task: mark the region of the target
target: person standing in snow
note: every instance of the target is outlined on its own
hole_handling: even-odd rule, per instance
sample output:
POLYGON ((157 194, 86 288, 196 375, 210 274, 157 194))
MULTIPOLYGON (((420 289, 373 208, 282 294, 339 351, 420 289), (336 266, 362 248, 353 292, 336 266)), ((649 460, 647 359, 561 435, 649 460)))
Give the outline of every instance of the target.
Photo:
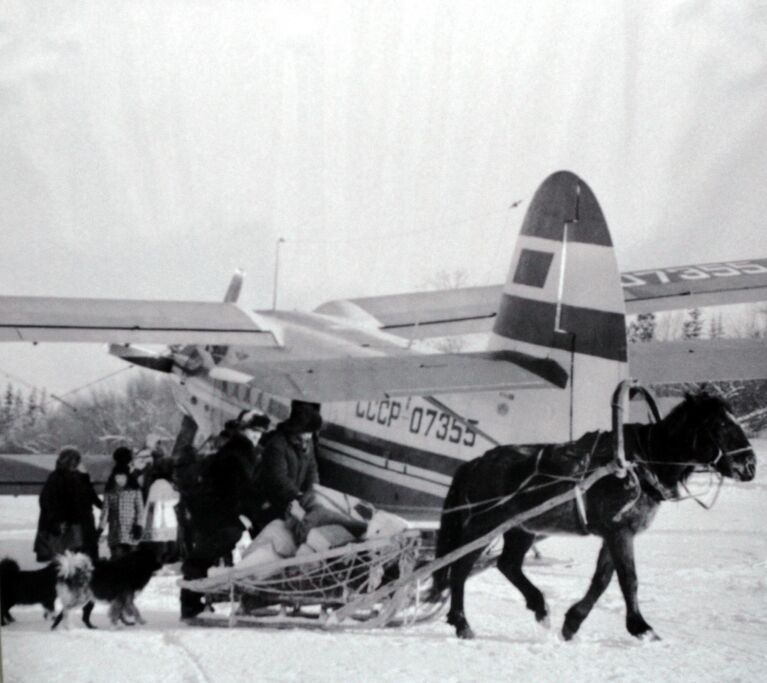
MULTIPOLYGON (((260 510, 260 499, 256 483, 260 452, 247 432, 262 428, 268 424, 267 416, 245 414, 237 424, 229 423, 222 443, 216 452, 201 461, 198 467, 189 466, 190 474, 197 470, 196 476, 189 477, 188 486, 180 486, 185 532, 185 556, 182 563, 182 576, 186 579, 196 579, 206 576, 207 570, 222 558, 228 557, 246 528, 243 518, 252 526, 260 510)), ((204 608, 201 594, 182 588, 180 598, 182 619, 194 617, 204 608)))
POLYGON ((143 531, 142 542, 152 546, 156 558, 163 564, 175 562, 178 554, 177 549, 178 522, 175 508, 179 501, 179 495, 171 483, 173 463, 169 458, 163 458, 153 465, 153 481, 149 489, 142 522, 143 531))
POLYGON ((83 465, 81 453, 75 447, 65 447, 60 452, 57 459, 55 469, 48 477, 39 496, 40 513, 37 532, 34 543, 34 550, 38 561, 43 562, 52 560, 54 556, 67 550, 86 552, 95 560, 98 556, 96 531, 93 517, 92 506, 101 507, 101 502, 94 490, 89 476, 83 465))
POLYGON ((135 481, 131 478, 128 466, 124 464, 116 464, 105 485, 104 502, 102 513, 99 525, 99 534, 108 526, 107 541, 112 558, 119 557, 126 554, 137 545, 142 535, 142 529, 141 525, 143 509, 141 493, 135 481))
POLYGON ((265 502, 259 522, 262 527, 271 520, 285 517, 288 513, 300 519, 313 503, 313 488, 319 481, 316 457, 317 435, 322 425, 318 404, 293 401, 289 418, 278 425, 274 431, 264 436, 261 442, 263 450, 260 478, 260 489, 265 502))

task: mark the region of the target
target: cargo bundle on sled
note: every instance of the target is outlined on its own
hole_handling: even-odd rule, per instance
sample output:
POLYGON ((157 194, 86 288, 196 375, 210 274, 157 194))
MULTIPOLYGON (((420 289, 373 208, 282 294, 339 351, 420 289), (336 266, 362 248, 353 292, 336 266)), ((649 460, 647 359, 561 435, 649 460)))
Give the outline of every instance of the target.
MULTIPOLYGON (((283 520, 276 520, 266 527, 242 553, 242 558, 231 567, 211 569, 206 578, 178 581, 181 587, 203 594, 209 604, 218 606, 194 619, 194 623, 204 625, 236 625, 258 624, 281 625, 324 625, 335 610, 352 605, 389 583, 410 575, 418 567, 433 559, 432 532, 410 527, 407 521, 391 513, 377 510, 355 498, 324 487, 318 487, 317 496, 323 507, 355 519, 367 521, 367 531, 356 539, 339 524, 313 527, 299 545, 283 520)), ((428 580, 413 586, 406 596, 399 595, 395 607, 390 596, 349 615, 354 623, 365 623, 374 618, 379 626, 383 613, 387 624, 419 622, 436 617, 443 611, 445 601, 427 603, 422 600, 431 586, 428 580)))

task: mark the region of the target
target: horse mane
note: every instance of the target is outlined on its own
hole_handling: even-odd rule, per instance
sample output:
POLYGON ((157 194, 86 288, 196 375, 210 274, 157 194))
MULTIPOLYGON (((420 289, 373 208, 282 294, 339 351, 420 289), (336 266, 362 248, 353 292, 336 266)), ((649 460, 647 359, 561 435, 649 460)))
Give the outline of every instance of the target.
POLYGON ((691 429, 696 429, 701 424, 715 415, 729 410, 727 403, 719 396, 703 390, 696 393, 689 393, 685 394, 684 400, 677 404, 661 422, 664 426, 665 430, 670 437, 675 437, 681 432, 685 432, 691 429))

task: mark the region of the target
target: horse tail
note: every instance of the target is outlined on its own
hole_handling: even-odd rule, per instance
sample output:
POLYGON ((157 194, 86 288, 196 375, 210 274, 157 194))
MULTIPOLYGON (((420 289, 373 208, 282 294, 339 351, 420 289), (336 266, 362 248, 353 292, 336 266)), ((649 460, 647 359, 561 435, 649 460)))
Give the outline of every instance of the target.
MULTIPOLYGON (((441 516, 436 545, 435 560, 444 556, 459 546, 462 540, 463 521, 464 515, 458 510, 452 510, 461 505, 465 484, 468 463, 463 463, 456 471, 443 504, 443 510, 441 516)), ((433 581, 430 597, 436 600, 449 586, 450 564, 434 572, 433 581)))

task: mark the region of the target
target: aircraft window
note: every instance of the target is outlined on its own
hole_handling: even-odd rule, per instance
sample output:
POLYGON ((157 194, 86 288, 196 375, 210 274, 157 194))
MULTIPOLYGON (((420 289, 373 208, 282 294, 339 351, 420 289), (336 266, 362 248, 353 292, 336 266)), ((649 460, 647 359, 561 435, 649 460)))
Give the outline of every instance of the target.
POLYGON ((553 257, 552 253, 537 251, 538 250, 523 249, 520 255, 516 270, 513 279, 514 283, 543 288, 546 280, 553 257))

